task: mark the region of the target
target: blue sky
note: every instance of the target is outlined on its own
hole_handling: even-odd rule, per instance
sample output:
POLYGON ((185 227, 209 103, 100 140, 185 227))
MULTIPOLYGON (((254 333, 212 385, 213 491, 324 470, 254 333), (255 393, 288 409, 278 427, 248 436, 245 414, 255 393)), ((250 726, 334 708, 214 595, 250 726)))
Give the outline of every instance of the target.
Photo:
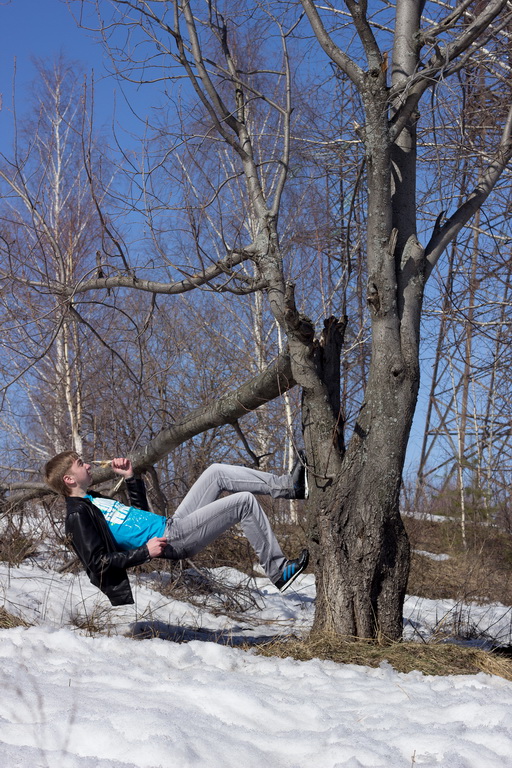
MULTIPOLYGON (((0 90, 3 100, 3 108, 0 114, 0 151, 8 152, 12 137, 11 103, 13 74, 16 61, 16 75, 17 109, 22 115, 28 87, 36 75, 34 59, 53 60, 62 55, 66 58, 77 61, 86 72, 94 69, 95 89, 95 111, 97 126, 112 119, 112 108, 114 98, 116 102, 117 123, 125 129, 136 128, 135 119, 126 106, 118 86, 107 73, 107 63, 104 52, 92 33, 78 28, 64 0, 0 0, 0 90)), ((416 458, 419 447, 418 428, 421 435, 424 406, 422 397, 419 403, 408 452, 408 463, 416 458)), ((137 99, 140 109, 142 94, 139 90, 137 99)), ((78 11, 78 3, 71 3, 78 11)))
MULTIPOLYGON (((16 103, 19 114, 23 113, 27 90, 37 74, 34 59, 41 59, 51 63, 61 55, 67 59, 78 63, 88 75, 93 71, 95 86, 95 112, 97 127, 101 127, 102 122, 109 122, 112 118, 114 99, 116 106, 117 122, 128 128, 133 118, 113 78, 108 74, 107 59, 99 42, 95 40, 93 33, 78 27, 64 0, 0 0, 0 91, 2 95, 3 107, 0 116, 0 149, 5 152, 11 142, 11 115, 13 75, 16 70, 16 103)), ((72 3, 71 7, 78 11, 79 3, 72 3)), ((141 99, 140 93, 138 99, 140 105, 141 99)))
MULTIPOLYGON (((59 0, 0 0, 0 82, 4 100, 4 108, 8 106, 15 60, 16 64, 18 88, 20 93, 28 85, 35 75, 34 57, 52 60, 61 53, 84 64, 86 68, 94 67, 99 77, 103 66, 103 54, 100 47, 86 31, 78 29, 65 3, 59 0)), ((112 90, 112 84, 100 83, 100 91, 112 90)))

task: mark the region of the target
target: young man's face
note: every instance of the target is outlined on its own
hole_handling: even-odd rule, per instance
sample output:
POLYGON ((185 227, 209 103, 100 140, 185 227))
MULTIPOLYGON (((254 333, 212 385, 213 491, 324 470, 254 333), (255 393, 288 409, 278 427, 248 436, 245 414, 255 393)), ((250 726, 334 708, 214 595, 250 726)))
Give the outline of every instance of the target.
POLYGON ((72 495, 77 491, 86 491, 92 481, 92 477, 90 471, 90 464, 84 463, 82 459, 78 458, 73 463, 68 471, 64 476, 64 480, 70 489, 72 495))

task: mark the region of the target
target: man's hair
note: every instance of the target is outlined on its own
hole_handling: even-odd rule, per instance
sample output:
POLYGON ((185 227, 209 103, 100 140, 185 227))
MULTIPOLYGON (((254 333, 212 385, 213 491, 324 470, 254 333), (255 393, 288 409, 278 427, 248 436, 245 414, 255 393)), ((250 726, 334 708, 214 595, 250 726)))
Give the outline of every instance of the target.
POLYGON ((64 475, 68 473, 72 465, 79 457, 78 453, 74 451, 65 451, 58 454, 48 461, 45 467, 45 478, 48 485, 56 492, 65 496, 70 496, 70 490, 63 479, 64 475))

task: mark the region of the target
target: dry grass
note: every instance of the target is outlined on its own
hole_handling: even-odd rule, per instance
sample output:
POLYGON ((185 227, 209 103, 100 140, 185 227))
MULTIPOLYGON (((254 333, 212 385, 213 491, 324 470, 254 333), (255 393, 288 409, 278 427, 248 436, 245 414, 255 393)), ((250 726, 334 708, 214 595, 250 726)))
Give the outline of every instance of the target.
MULTIPOLYGON (((460 525, 456 522, 434 522, 406 517, 405 522, 411 543, 411 549, 449 555, 449 559, 438 561, 413 553, 407 593, 433 599, 450 599, 461 602, 498 602, 512 606, 512 542, 510 538, 489 525, 467 524, 467 548, 462 546, 460 525)), ((496 675, 512 681, 512 657, 440 640, 435 639, 427 643, 408 642, 383 645, 376 642, 325 635, 304 640, 292 639, 278 640, 258 648, 258 653, 269 656, 292 657, 299 660, 323 659, 341 663, 377 667, 385 660, 396 670, 405 673, 416 670, 429 675, 475 674, 479 672, 496 675)), ((469 628, 460 624, 460 635, 465 637, 469 628)), ((452 637, 457 635, 457 627, 452 626, 449 633, 452 637)))
POLYGON ((37 553, 37 543, 33 538, 22 533, 14 525, 9 525, 2 533, 0 540, 0 561, 8 562, 11 565, 19 565, 27 558, 37 553))
POLYGON ((406 518, 405 523, 410 539, 412 550, 421 550, 450 556, 448 560, 438 561, 413 553, 407 593, 433 599, 452 599, 456 601, 491 602, 500 602, 505 605, 512 605, 512 542, 510 537, 489 526, 481 525, 468 525, 467 549, 462 547, 460 527, 456 522, 432 522, 406 518))
POLYGON ((325 634, 317 637, 304 640, 292 639, 275 641, 258 647, 256 652, 265 656, 291 657, 303 661, 315 659, 329 660, 339 663, 377 667, 386 660, 396 671, 406 673, 416 670, 428 675, 450 675, 475 674, 479 672, 496 675, 512 681, 512 660, 483 650, 465 647, 448 643, 393 643, 385 645, 370 641, 338 638, 338 636, 325 634))
POLYGON ((233 585, 222 578, 218 578, 215 574, 203 567, 199 567, 195 561, 183 561, 171 571, 170 578, 158 589, 162 594, 177 600, 181 600, 201 608, 206 608, 215 615, 229 616, 234 619, 240 619, 244 613, 251 609, 258 609, 259 605, 252 589, 249 577, 244 582, 233 585))
POLYGON ((112 630, 112 611, 109 606, 97 605, 88 611, 77 611, 72 614, 70 618, 70 623, 74 626, 86 633, 87 636, 106 635, 110 635, 112 630))
POLYGON ((23 619, 22 619, 7 611, 4 607, 0 606, 0 629, 11 629, 19 626, 26 627, 32 626, 23 619))

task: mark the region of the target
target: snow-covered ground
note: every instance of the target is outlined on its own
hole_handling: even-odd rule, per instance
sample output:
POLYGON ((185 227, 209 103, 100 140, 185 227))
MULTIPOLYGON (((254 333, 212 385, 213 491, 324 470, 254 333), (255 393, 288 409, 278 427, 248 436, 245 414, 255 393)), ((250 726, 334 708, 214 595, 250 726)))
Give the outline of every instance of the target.
MULTIPOLYGON (((0 767, 5 768, 223 768, 404 768, 434 766, 445 768, 512 768, 512 683, 490 675, 430 677, 417 672, 398 674, 385 662, 376 669, 316 660, 307 662, 260 657, 235 646, 243 640, 308 631, 313 615, 315 589, 312 575, 298 577, 295 591, 281 595, 264 578, 251 581, 232 569, 217 569, 213 576, 237 588, 249 606, 243 617, 230 618, 222 609, 222 596, 211 596, 208 608, 199 608, 155 591, 156 576, 149 575, 135 587, 136 606, 113 608, 82 576, 62 575, 32 565, 10 568, 0 563, 0 605, 34 623, 35 627, 0 630, 0 767), (104 625, 108 635, 92 636, 76 626, 87 620, 104 625), (144 633, 158 636, 138 641, 124 635, 144 633)), ((405 609, 405 635, 412 638, 466 626, 472 638, 492 637, 511 644, 511 609, 504 606, 466 606, 408 597, 405 609)))

